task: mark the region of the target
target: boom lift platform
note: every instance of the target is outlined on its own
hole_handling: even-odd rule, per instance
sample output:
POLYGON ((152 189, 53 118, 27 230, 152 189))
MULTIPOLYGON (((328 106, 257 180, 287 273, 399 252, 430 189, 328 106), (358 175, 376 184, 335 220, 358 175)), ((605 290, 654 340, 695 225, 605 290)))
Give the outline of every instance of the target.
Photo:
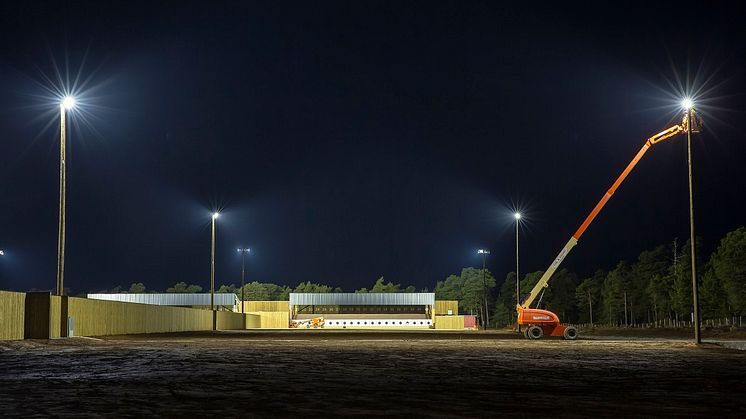
POLYGON ((538 339, 545 335, 559 337, 570 340, 576 339, 578 334, 575 327, 562 325, 558 316, 553 312, 536 308, 532 309, 530 306, 548 285, 553 274, 568 254, 577 243, 582 235, 617 189, 651 146, 681 133, 686 133, 689 129, 691 123, 691 133, 698 133, 701 129, 701 120, 691 107, 685 111, 681 124, 675 125, 649 138, 597 204, 565 245, 534 287, 526 299, 520 304, 516 306, 517 312, 517 325, 525 325, 524 336, 531 339, 538 339))

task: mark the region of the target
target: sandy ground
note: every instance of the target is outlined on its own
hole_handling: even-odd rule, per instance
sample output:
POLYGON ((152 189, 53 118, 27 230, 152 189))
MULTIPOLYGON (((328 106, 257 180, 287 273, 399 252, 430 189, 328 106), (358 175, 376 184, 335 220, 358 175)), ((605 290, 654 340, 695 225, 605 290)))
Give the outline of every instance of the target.
POLYGON ((419 417, 574 416, 646 416, 653 415, 746 417, 746 352, 709 344, 698 347, 684 340, 594 337, 572 342, 557 340, 528 341, 511 334, 490 333, 299 331, 228 332, 130 336, 99 339, 83 338, 49 341, 0 342, 0 412, 2 416, 56 415, 63 416, 249 416, 268 417, 309 416, 415 416, 419 417))

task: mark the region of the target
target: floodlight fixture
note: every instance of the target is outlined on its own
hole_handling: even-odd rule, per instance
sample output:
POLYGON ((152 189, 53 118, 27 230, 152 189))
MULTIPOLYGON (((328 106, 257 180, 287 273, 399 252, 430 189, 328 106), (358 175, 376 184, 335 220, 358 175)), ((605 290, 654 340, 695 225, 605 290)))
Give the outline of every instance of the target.
POLYGON ((66 96, 61 100, 61 105, 64 109, 69 110, 75 107, 76 103, 76 99, 72 96, 66 96))
POLYGON ((694 105, 692 99, 687 97, 688 98, 684 98, 681 102, 682 107, 686 110, 687 110, 691 109, 694 105))

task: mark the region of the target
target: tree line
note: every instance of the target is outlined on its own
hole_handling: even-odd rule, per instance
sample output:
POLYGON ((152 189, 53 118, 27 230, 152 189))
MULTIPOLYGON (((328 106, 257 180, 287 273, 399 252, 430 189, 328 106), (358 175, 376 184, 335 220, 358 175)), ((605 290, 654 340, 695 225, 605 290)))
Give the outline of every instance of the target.
MULTIPOLYGON (((300 282, 297 286, 293 287, 271 283, 252 281, 244 285, 243 290, 244 301, 281 301, 288 300, 290 293, 343 293, 342 288, 308 281, 300 282)), ((354 291, 356 293, 389 293, 403 292, 410 293, 418 291, 412 285, 404 287, 400 284, 385 281, 383 277, 379 277, 370 288, 361 288, 354 291)), ((101 291, 101 293, 154 293, 159 291, 148 290, 142 282, 132 283, 128 290, 119 285, 110 290, 101 291)), ((201 286, 178 281, 173 287, 169 287, 164 291, 168 293, 199 293, 204 290, 201 286)), ((225 284, 216 289, 216 293, 227 293, 234 292, 240 300, 242 294, 241 285, 225 284)), ((420 292, 429 292, 426 288, 420 292)))

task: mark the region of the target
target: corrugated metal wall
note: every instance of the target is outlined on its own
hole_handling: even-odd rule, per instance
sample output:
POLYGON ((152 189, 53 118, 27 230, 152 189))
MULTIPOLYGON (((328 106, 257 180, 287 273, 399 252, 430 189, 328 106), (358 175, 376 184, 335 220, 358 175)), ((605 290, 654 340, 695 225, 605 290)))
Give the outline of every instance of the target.
MULTIPOLYGON (((178 306, 210 306, 210 301, 211 297, 209 293, 144 293, 142 294, 88 294, 86 298, 100 300, 115 301, 155 305, 178 306)), ((215 293, 215 305, 220 306, 233 306, 238 303, 235 293, 215 293)))
POLYGON ((290 304, 293 305, 434 305, 434 293, 290 293, 290 304))
POLYGON ((25 299, 25 294, 16 292, 0 291, 0 340, 15 340, 24 338, 25 299))

